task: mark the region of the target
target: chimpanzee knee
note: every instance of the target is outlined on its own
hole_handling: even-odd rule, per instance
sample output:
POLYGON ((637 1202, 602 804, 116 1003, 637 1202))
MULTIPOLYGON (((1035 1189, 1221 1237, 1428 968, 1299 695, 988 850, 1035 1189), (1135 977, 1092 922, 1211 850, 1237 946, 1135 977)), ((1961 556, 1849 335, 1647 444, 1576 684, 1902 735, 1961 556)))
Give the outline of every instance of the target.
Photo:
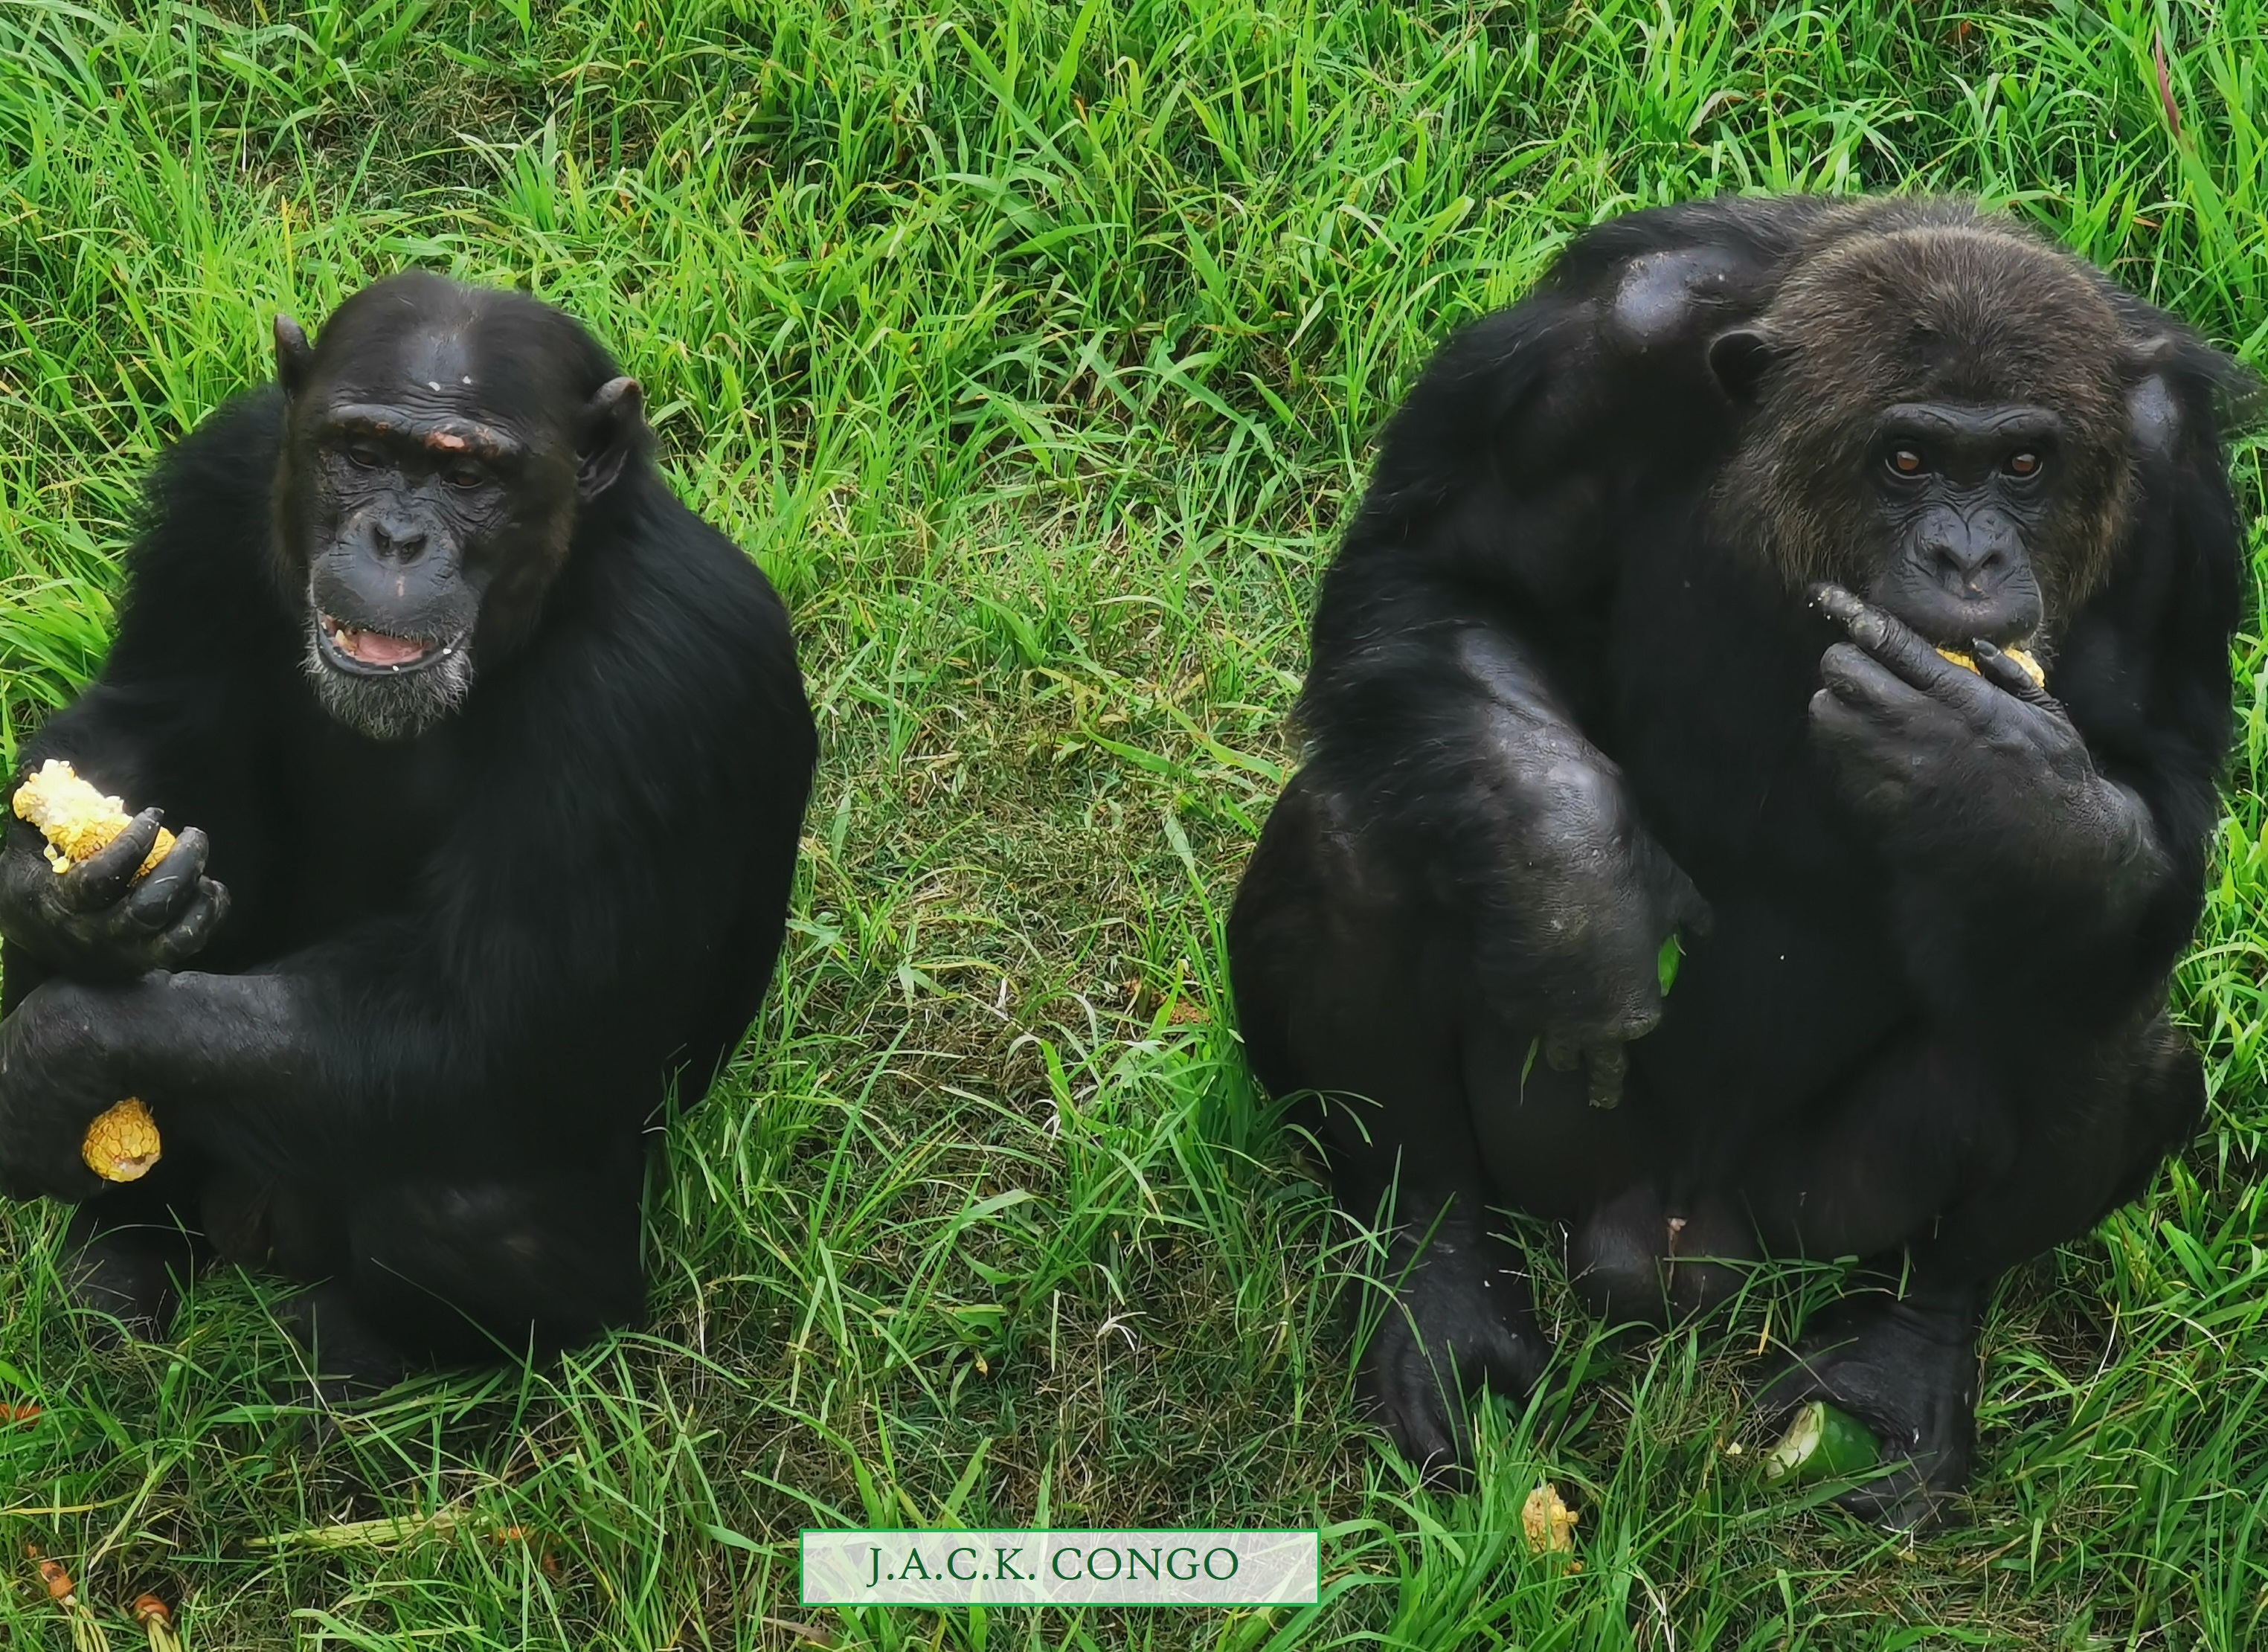
POLYGON ((640 1208, 634 1178, 564 1174, 510 1182, 420 1180, 393 1184, 363 1199, 350 1222, 347 1289, 362 1320, 407 1351, 442 1361, 493 1359, 498 1352, 545 1353, 586 1340, 610 1327, 637 1323, 644 1315, 644 1283, 639 1255, 640 1208))

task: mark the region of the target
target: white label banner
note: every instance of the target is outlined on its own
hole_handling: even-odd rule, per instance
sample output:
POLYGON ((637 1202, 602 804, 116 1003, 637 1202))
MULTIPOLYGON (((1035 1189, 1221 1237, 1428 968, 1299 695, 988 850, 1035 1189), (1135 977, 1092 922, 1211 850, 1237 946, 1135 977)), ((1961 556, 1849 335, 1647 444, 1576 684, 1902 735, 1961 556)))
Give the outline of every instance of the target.
POLYGON ((1314 1604, 1319 1597, 1320 1544, 1317 1531, 1104 1530, 1041 1531, 803 1531, 801 1539, 802 1603, 806 1605, 1091 1605, 1247 1606, 1314 1604))

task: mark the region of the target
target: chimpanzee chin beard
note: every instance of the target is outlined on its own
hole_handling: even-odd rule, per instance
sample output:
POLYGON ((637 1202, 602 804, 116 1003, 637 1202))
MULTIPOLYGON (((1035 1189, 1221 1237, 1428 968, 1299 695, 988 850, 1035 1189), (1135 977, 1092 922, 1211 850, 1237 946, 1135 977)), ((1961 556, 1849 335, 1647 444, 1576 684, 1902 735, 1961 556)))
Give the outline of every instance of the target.
POLYGON ((468 635, 435 646, 430 656, 409 667, 356 669, 333 657, 342 653, 342 638, 351 632, 312 607, 302 666, 324 711, 339 722, 373 741, 393 742, 416 738, 454 712, 468 698, 475 678, 468 635))

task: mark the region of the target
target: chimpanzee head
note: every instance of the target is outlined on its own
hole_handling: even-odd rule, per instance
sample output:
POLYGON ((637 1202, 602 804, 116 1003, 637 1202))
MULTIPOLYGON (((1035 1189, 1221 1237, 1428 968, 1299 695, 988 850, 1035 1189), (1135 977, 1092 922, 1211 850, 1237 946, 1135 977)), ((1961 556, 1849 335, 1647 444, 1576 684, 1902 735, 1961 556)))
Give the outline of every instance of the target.
POLYGON ((1904 224, 1831 245, 1802 262, 1756 323, 1732 328, 1712 342, 1711 369, 1749 418, 1713 504, 1721 529, 1736 543, 1761 553, 1793 590, 1829 579, 1862 594, 1940 645, 2029 643, 2054 627, 2105 578, 2127 511, 2134 440, 2153 416, 2173 417, 2165 388, 2123 330, 2103 283, 2079 261, 1961 205, 1918 203, 1904 224))
POLYGON ((430 273, 410 272, 372 284, 339 307, 313 346, 289 316, 275 323, 278 377, 289 404, 276 492, 276 540, 289 588, 306 601, 306 670, 327 711, 374 740, 412 738, 453 712, 471 690, 477 662, 497 659, 524 641, 574 542, 578 519, 645 454, 642 392, 576 321, 524 295, 468 287, 430 273))

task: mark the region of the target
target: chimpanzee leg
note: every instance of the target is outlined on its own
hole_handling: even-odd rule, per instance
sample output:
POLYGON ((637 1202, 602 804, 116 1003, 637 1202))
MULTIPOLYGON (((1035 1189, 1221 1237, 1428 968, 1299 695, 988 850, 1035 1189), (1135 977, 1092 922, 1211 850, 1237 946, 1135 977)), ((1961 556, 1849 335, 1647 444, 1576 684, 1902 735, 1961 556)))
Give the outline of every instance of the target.
POLYGON ((1949 1174, 1937 1137, 1970 1156, 1944 1206, 1909 1228, 1904 1250, 1808 1333, 1791 1364, 1759 1397, 1768 1415, 1814 1398, 1830 1399, 1875 1428, 1896 1470, 1837 1500, 1856 1513, 1902 1529, 1930 1525, 1969 1481, 1974 1447, 1977 1331, 1992 1285, 2001 1272, 2084 1231, 2143 1186, 2154 1166, 2192 1130, 2203 1103, 2201 1072, 2185 1041, 2161 1017, 2086 1049, 2045 1053, 2019 1079, 1988 1074, 1940 1044, 1919 1044, 1881 1065, 1853 1093, 1852 1105, 1822 1132, 1808 1179, 1794 1151, 1766 1162, 1758 1190, 1779 1198, 1774 1220, 1785 1222, 1792 1180, 1808 1182, 1796 1224, 1816 1254, 1893 1248, 1859 1244, 1888 1209, 1865 1199, 1858 1183, 1949 1174), (1820 1213, 1853 1198, 1854 1221, 1833 1225, 1820 1213), (1871 1160, 1853 1160, 1852 1149, 1870 1147, 1871 1160))
POLYGON ((590 1339, 609 1326, 636 1323, 644 1311, 638 1175, 634 1166, 529 1173, 511 1180, 430 1178, 396 1182, 363 1196, 347 1224, 346 1261, 340 1274, 300 1299, 296 1329, 313 1346, 320 1372, 365 1386, 383 1386, 419 1365, 477 1362, 554 1351, 590 1339))
POLYGON ((1391 1214, 1392 1234, 1374 1277, 1392 1294, 1360 1361, 1360 1390, 1408 1460, 1447 1471, 1464 1459, 1465 1398, 1486 1386, 1503 1396, 1524 1396, 1548 1361, 1550 1348, 1533 1320, 1529 1283, 1514 1251, 1490 1230, 1488 1184, 1474 1139, 1456 1023, 1463 994, 1462 972, 1441 948, 1440 918, 1407 903, 1391 872, 1368 862, 1331 818, 1329 803, 1297 778, 1277 806, 1241 886, 1230 929, 1241 1024, 1256 1071, 1275 1095, 1330 1087, 1314 1115, 1341 1206, 1364 1221, 1391 1214))

